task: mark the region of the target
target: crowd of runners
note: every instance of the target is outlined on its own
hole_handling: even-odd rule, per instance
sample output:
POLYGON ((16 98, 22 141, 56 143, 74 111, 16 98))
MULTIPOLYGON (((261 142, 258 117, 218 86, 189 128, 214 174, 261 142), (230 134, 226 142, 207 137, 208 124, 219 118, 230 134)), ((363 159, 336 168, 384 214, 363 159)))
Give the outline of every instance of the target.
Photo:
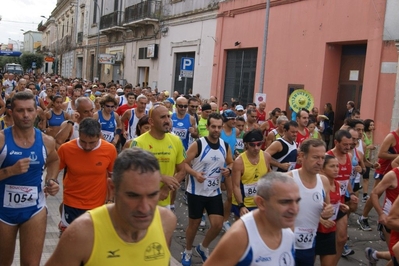
POLYGON ((289 118, 284 110, 262 102, 258 105, 251 103, 245 105, 235 100, 221 104, 214 95, 205 100, 199 95, 182 95, 176 91, 171 93, 144 86, 137 86, 63 79, 56 77, 25 75, 16 79, 12 74, 4 76, 0 110, 0 265, 11 265, 14 257, 16 238, 19 233, 21 265, 40 265, 46 229, 46 197, 62 193, 63 202, 60 206, 60 241, 46 265, 168 265, 170 260, 169 246, 176 226, 175 206, 176 192, 182 188, 188 209, 188 224, 185 230, 185 246, 182 250, 181 263, 185 266, 191 265, 193 253, 197 254, 206 265, 313 265, 317 257, 322 265, 336 265, 340 259, 355 253, 346 244, 348 237, 348 217, 357 211, 359 200, 366 204, 361 215, 356 220, 363 231, 372 230, 368 222, 369 213, 373 207, 378 215, 380 238, 388 243, 385 251, 366 248, 365 255, 371 266, 385 259, 389 265, 399 265, 399 211, 397 198, 399 194, 399 126, 378 145, 373 142, 374 121, 362 117, 352 101, 348 102, 346 116, 342 128, 336 128, 333 107, 327 102, 321 115, 316 107, 311 110, 301 109, 289 118), (196 240, 198 229, 208 223, 208 227, 201 243, 196 240), (223 230, 224 234, 211 253, 208 247, 223 230), (369 178, 374 178, 374 188, 368 189, 369 178), (64 173, 62 181, 57 179, 60 170, 64 173), (385 198, 381 206, 378 199, 385 193, 385 198), (63 182, 63 191, 59 193, 59 182, 63 182))

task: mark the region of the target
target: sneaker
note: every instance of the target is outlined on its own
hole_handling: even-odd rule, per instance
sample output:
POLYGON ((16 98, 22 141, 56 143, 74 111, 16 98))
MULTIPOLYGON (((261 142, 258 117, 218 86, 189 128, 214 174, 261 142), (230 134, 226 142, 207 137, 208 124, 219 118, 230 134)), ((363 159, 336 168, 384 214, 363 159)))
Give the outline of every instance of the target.
POLYGON ((206 248, 205 251, 202 251, 200 247, 200 245, 198 245, 195 249, 196 253, 201 257, 203 263, 205 263, 205 262, 209 256, 209 248, 206 248))
POLYGON ((181 262, 183 266, 191 266, 191 259, 192 255, 191 253, 187 253, 184 251, 182 255, 182 257, 181 262))
POLYGON ((379 231, 379 236, 382 241, 386 242, 386 240, 383 230, 383 225, 380 223, 378 223, 377 227, 377 231, 379 231))
POLYGON ((349 248, 347 244, 345 244, 344 247, 343 251, 341 255, 341 257, 346 257, 350 255, 353 255, 355 252, 351 249, 349 248))
POLYGON ((68 228, 65 226, 64 225, 61 220, 58 225, 59 233, 59 237, 61 237, 62 233, 68 228))
POLYGON ((367 195, 362 198, 362 203, 366 203, 369 198, 369 195, 367 195))
POLYGON ((365 231, 370 231, 372 230, 370 226, 369 227, 368 219, 362 219, 361 216, 357 219, 357 222, 362 230, 365 231))
POLYGON ((206 225, 206 217, 203 213, 200 224, 201 227, 205 227, 206 225))
POLYGON ((372 256, 373 254, 376 250, 370 247, 367 247, 365 250, 365 257, 368 259, 369 263, 368 265, 371 266, 376 266, 378 261, 380 260, 378 259, 376 259, 372 256))
POLYGON ((224 223, 223 221, 223 228, 222 228, 226 233, 231 227, 231 225, 229 221, 225 221, 224 223))

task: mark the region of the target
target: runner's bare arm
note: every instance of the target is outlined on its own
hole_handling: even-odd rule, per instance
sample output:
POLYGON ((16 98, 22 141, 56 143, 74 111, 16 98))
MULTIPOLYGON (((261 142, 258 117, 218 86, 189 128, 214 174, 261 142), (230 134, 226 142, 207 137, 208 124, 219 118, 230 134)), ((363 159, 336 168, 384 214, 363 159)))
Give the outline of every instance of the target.
POLYGON ((392 206, 389 214, 387 218, 387 221, 386 226, 390 229, 395 231, 399 231, 399 196, 394 202, 392 206))
POLYGON ((174 213, 168 209, 163 207, 158 207, 160 214, 163 228, 166 240, 169 246, 170 247, 173 234, 176 227, 177 219, 174 213))
POLYGON ((382 143, 378 153, 378 158, 389 160, 394 160, 399 155, 395 154, 389 153, 389 148, 395 146, 396 142, 395 137, 394 138, 393 134, 388 134, 382 143))
POLYGON ((55 250, 50 258, 45 265, 48 266, 78 266, 86 264, 90 257, 93 248, 94 240, 94 232, 93 223, 89 213, 85 213, 74 221, 62 235, 55 250))
MULTIPOLYGON (((30 158, 24 158, 19 160, 13 165, 0 169, 0 181, 15 175, 16 175, 28 172, 29 166, 30 158)), ((5 144, 5 140, 3 131, 0 131, 0 144, 1 150, 5 144)))
POLYGON ((224 235, 216 246, 212 252, 210 256, 202 266, 225 265, 236 265, 240 259, 243 255, 247 247, 248 243, 248 235, 245 227, 242 221, 238 219, 232 226, 224 235))
POLYGON ((47 189, 46 187, 46 192, 53 196, 59 191, 59 187, 57 182, 56 182, 52 180, 57 180, 57 178, 59 171, 59 158, 55 148, 56 144, 54 139, 51 137, 44 134, 42 134, 43 140, 46 147, 48 153, 46 162, 47 174, 45 179, 46 181, 47 189))

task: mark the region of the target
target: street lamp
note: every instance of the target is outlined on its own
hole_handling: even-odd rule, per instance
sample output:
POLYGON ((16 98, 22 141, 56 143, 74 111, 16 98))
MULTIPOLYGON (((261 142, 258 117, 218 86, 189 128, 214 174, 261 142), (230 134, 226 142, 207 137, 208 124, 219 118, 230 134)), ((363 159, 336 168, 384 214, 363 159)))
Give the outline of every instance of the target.
POLYGON ((20 50, 20 46, 18 41, 16 40, 14 40, 10 38, 9 39, 8 37, 9 41, 15 42, 13 43, 17 44, 18 50, 19 52, 20 50))
MULTIPOLYGON (((32 48, 32 53, 35 53, 34 46, 34 38, 31 32, 29 30, 28 32, 22 29, 20 29, 22 32, 30 34, 29 35, 31 39, 32 37, 32 45, 29 45, 29 53, 30 51, 31 46, 32 48)), ((24 45, 24 51, 27 47, 26 46, 28 45, 24 45)))
POLYGON ((53 22, 54 22, 56 29, 56 37, 55 54, 55 61, 54 59, 55 66, 54 70, 55 74, 58 74, 58 24, 56 23, 54 18, 53 17, 47 18, 46 16, 42 15, 41 17, 53 22))
POLYGON ((100 7, 98 4, 98 0, 93 0, 93 1, 97 8, 99 12, 99 14, 97 26, 97 38, 96 53, 97 61, 96 59, 96 64, 97 76, 99 82, 100 76, 99 57, 99 49, 100 31, 100 21, 102 13, 102 5, 100 9, 100 7))

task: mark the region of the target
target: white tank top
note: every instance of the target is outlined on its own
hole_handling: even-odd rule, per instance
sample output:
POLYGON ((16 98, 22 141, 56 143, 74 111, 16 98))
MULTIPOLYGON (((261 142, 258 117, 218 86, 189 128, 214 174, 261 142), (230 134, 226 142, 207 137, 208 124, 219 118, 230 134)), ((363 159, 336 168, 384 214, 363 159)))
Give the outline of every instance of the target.
POLYGON ((282 237, 280 245, 277 249, 274 250, 269 248, 260 236, 253 216, 253 212, 250 212, 241 217, 241 219, 245 225, 248 236, 248 245, 245 252, 239 261, 236 265, 239 266, 248 265, 255 266, 268 265, 273 266, 277 265, 290 266, 295 266, 294 253, 294 245, 295 239, 294 234, 290 228, 282 229, 282 237))
POLYGON ((69 101, 66 109, 66 113, 68 113, 71 117, 74 112, 73 107, 72 109, 71 101, 69 101))
POLYGON ((73 126, 72 133, 70 137, 70 141, 71 140, 79 138, 79 124, 75 122, 73 126))
POLYGON ((295 224, 295 249, 305 250, 306 249, 310 249, 314 247, 315 243, 314 239, 315 239, 321 213, 323 208, 323 204, 325 196, 325 193, 321 178, 318 173, 316 176, 317 180, 316 186, 311 189, 306 188, 303 184, 301 180, 299 175, 298 170, 293 170, 293 180, 298 184, 301 200, 299 203, 299 212, 296 219, 295 224))
POLYGON ((198 157, 194 158, 192 162, 192 169, 197 172, 206 172, 203 176, 207 179, 203 183, 199 183, 196 178, 191 175, 190 176, 187 188, 187 192, 191 194, 209 197, 217 196, 217 195, 221 194, 220 183, 222 176, 221 172, 221 168, 225 167, 225 160, 227 155, 226 146, 225 142, 219 138, 219 145, 218 149, 212 149, 209 145, 206 139, 203 137, 198 140, 201 144, 201 151, 198 157))

